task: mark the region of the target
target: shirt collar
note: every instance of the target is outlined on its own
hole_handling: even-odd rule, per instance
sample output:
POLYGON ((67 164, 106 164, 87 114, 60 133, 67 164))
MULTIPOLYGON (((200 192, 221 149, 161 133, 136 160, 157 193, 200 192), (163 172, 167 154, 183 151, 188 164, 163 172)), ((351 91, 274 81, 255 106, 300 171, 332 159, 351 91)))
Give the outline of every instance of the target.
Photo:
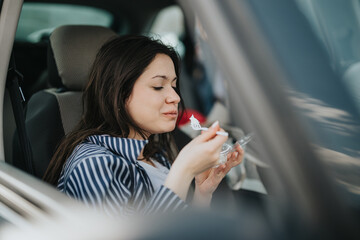
POLYGON ((94 135, 88 137, 87 140, 88 141, 98 145, 102 146, 118 155, 122 156, 127 159, 129 159, 136 163, 139 155, 140 155, 141 151, 148 142, 148 140, 140 140, 128 138, 113 137, 109 135, 94 135))

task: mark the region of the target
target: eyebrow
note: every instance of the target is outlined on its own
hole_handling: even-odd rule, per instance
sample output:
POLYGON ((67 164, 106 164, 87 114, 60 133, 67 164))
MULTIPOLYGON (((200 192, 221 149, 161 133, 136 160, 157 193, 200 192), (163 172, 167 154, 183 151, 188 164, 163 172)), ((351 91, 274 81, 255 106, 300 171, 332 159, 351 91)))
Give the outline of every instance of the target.
MULTIPOLYGON (((160 78, 166 80, 168 80, 168 77, 164 75, 157 75, 153 77, 152 78, 152 79, 156 78, 160 78)), ((172 81, 178 80, 177 79, 177 77, 175 77, 172 81)))

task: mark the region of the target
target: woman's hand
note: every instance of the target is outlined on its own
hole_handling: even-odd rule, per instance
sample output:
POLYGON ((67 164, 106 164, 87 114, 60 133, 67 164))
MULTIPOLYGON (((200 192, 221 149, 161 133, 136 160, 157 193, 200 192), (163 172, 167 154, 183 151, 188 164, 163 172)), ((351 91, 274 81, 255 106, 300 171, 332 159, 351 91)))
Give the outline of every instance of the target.
POLYGON ((195 177, 198 174, 216 165, 218 161, 222 145, 225 143, 228 137, 216 134, 217 131, 223 131, 219 126, 218 122, 215 122, 209 129, 208 131, 203 131, 202 134, 195 138, 182 149, 178 155, 172 167, 183 167, 184 169, 195 177))
POLYGON ((198 205, 209 206, 210 204, 213 192, 215 191, 221 181, 226 175, 230 170, 231 168, 236 166, 240 164, 243 160, 244 152, 242 148, 238 145, 233 152, 228 154, 226 163, 219 166, 215 168, 211 168, 195 176, 195 181, 194 204, 198 205))
POLYGON ((180 198, 185 199, 189 187, 191 182, 195 176, 216 165, 218 160, 222 145, 227 141, 227 137, 221 135, 217 135, 215 132, 221 130, 217 122, 215 122, 209 129, 208 131, 204 131, 202 134, 195 138, 181 150, 173 164, 168 175, 164 185, 174 191, 180 198))

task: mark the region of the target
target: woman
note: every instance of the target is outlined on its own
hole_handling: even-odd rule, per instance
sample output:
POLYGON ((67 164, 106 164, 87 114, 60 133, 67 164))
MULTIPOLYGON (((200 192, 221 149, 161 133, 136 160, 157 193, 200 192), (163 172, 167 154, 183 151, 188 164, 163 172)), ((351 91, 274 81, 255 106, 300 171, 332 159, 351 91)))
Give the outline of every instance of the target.
POLYGON ((102 47, 97 55, 90 73, 89 82, 84 92, 83 99, 85 110, 81 120, 73 132, 67 135, 56 151, 43 178, 57 187, 63 192, 72 197, 83 200, 86 204, 94 206, 112 215, 131 213, 135 211, 161 211, 181 209, 187 206, 185 200, 191 181, 195 178, 194 202, 198 204, 209 205, 213 193, 221 180, 230 169, 242 161, 243 151, 239 148, 230 156, 227 164, 212 169, 217 162, 222 144, 226 141, 227 137, 217 135, 216 131, 221 131, 217 121, 208 131, 204 132, 185 146, 175 159, 172 149, 173 143, 170 133, 175 128, 179 112, 183 107, 179 89, 179 57, 173 49, 144 36, 125 36, 112 39, 102 47))

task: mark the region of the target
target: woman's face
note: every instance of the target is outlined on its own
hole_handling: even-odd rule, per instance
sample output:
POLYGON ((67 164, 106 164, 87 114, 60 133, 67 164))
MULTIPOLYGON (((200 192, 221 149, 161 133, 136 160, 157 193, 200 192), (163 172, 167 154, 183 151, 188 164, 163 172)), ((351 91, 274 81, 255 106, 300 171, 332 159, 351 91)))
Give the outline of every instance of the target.
MULTIPOLYGON (((129 97, 126 104, 127 109, 131 117, 140 128, 151 134, 168 132, 172 131, 175 127, 178 115, 178 103, 180 102, 180 98, 174 89, 176 86, 177 77, 175 73, 174 65, 170 57, 164 54, 157 54, 154 59, 145 70, 135 83, 132 92, 129 97)), ((132 129, 130 132, 129 137, 140 138, 132 129)))

